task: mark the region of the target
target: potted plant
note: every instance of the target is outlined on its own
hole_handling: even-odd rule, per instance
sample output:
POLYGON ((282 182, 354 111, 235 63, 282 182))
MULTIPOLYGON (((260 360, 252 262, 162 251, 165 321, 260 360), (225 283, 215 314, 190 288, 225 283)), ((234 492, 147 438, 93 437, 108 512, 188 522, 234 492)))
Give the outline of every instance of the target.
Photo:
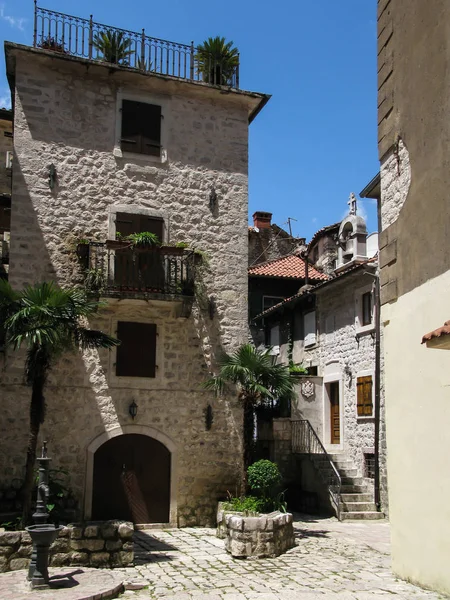
POLYGON ((111 29, 107 29, 106 31, 96 32, 93 41, 93 45, 98 51, 102 53, 102 57, 104 61, 119 65, 126 66, 129 64, 127 59, 134 53, 131 49, 132 41, 131 39, 125 37, 124 32, 111 29))
POLYGON ((224 37, 217 36, 213 38, 209 38, 198 46, 195 58, 198 72, 202 74, 202 80, 206 83, 218 85, 231 85, 234 75, 239 64, 239 52, 237 48, 233 46, 233 41, 227 42, 224 37))
POLYGON ((65 47, 63 43, 59 41, 55 38, 50 35, 44 38, 39 42, 38 47, 44 49, 62 53, 66 54, 68 53, 65 49, 65 47))

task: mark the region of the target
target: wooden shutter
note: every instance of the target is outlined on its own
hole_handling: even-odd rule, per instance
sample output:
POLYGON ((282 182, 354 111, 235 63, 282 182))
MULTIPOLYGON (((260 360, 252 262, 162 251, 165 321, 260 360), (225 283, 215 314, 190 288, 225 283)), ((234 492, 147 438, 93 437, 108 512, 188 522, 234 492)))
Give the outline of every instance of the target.
POLYGON ((122 116, 121 147, 123 151, 160 156, 161 144, 161 106, 127 100, 122 100, 122 116))
POLYGON ((156 325, 132 322, 125 322, 119 321, 118 324, 117 336, 121 343, 117 348, 116 373, 117 376, 139 377, 155 377, 156 369, 156 325))
POLYGON ((357 412, 358 416, 372 416, 373 411, 372 396, 372 376, 357 377, 357 412))

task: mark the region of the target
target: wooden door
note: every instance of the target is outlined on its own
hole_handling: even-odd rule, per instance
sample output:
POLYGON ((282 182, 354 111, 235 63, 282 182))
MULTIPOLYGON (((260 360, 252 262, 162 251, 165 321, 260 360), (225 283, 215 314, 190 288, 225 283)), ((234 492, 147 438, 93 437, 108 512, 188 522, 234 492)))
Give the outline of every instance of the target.
MULTIPOLYGON (((124 289, 143 290, 160 292, 164 290, 164 270, 160 253, 158 248, 139 249, 133 254, 129 248, 115 251, 115 271, 114 282, 115 286, 124 289)), ((116 213, 116 231, 121 233, 122 238, 134 233, 150 232, 155 234, 161 243, 163 239, 163 219, 129 213, 116 213)))
POLYGON ((92 518, 96 520, 107 520, 112 519, 129 520, 135 523, 169 523, 171 455, 165 446, 156 440, 147 436, 135 434, 126 434, 111 439, 100 447, 94 455, 93 504, 92 518))
POLYGON ((340 416, 339 393, 339 382, 336 381, 329 384, 330 417, 331 444, 340 444, 340 416))

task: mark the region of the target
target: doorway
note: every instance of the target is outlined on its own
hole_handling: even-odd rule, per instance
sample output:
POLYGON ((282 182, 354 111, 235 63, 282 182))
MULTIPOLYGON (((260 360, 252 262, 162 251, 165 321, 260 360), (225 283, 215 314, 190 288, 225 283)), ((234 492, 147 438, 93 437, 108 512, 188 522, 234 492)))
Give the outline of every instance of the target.
POLYGON ((171 453, 162 443, 153 438, 139 434, 125 434, 110 439, 97 449, 94 456, 92 518, 96 520, 106 520, 113 519, 128 520, 134 523, 169 523, 170 500, 171 453))
POLYGON ((340 444, 340 414, 339 381, 334 381, 327 384, 327 392, 329 400, 330 408, 330 444, 340 444))

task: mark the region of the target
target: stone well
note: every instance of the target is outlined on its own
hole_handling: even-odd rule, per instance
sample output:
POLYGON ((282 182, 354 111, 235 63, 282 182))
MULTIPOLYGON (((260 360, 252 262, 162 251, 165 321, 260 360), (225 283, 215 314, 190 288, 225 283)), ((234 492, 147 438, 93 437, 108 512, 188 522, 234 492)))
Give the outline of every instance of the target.
POLYGON ((280 555, 295 546, 295 542, 293 526, 293 517, 291 513, 282 513, 277 511, 266 514, 257 514, 250 516, 243 513, 228 511, 219 506, 217 536, 225 541, 225 548, 234 558, 244 558, 251 557, 258 558, 275 557, 280 555))

